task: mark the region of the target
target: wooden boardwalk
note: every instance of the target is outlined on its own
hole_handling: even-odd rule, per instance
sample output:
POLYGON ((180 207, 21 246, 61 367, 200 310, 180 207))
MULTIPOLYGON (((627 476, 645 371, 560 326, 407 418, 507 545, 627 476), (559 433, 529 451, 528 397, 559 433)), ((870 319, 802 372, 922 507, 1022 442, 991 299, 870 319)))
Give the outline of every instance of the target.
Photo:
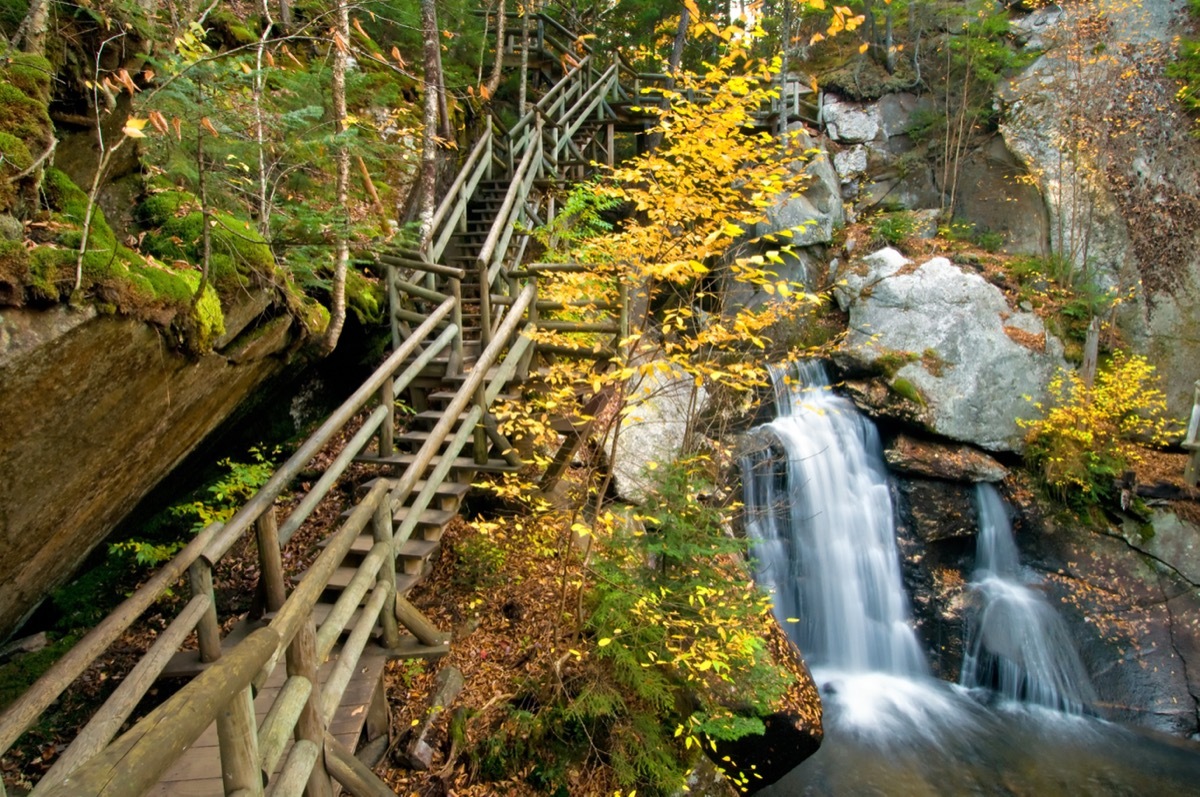
MULTIPOLYGON (((331 735, 351 750, 388 732, 387 710, 382 678, 388 656, 380 647, 367 647, 359 659, 354 674, 328 730, 331 735)), ((208 728, 148 793, 152 797, 214 797, 225 794, 215 721, 208 728)), ((260 727, 286 680, 285 667, 276 668, 254 700, 256 720, 260 727)), ((338 660, 334 657, 319 669, 320 682, 325 685, 338 660)), ((294 742, 288 742, 276 771, 267 774, 273 779, 286 760, 294 742)))

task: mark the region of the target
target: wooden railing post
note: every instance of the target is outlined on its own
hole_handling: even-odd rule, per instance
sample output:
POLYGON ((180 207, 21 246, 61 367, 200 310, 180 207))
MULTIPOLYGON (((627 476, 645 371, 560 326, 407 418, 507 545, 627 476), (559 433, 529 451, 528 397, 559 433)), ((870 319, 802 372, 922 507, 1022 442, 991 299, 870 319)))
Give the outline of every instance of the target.
POLYGON ((393 350, 399 346, 401 341, 401 331, 396 311, 400 306, 400 299, 397 284, 399 277, 398 270, 395 266, 387 265, 387 283, 389 315, 392 345, 393 350))
POLYGON ((400 641, 394 598, 396 582, 395 552, 393 540, 392 515, 389 501, 383 500, 376 509, 372 519, 372 532, 374 541, 386 543, 388 547, 388 553, 381 566, 378 578, 389 585, 393 596, 381 614, 384 644, 389 649, 398 648, 400 641))
POLYGON ((197 636, 201 662, 212 663, 221 657, 220 631, 216 609, 211 564, 202 556, 189 567, 189 583, 193 596, 206 595, 209 599, 209 606, 197 624, 197 636))
POLYGON ((477 262, 479 274, 480 294, 479 300, 480 318, 480 333, 481 349, 487 347, 491 340, 492 320, 491 297, 491 287, 489 278, 490 266, 488 261, 481 259, 477 262))
POLYGON ((322 690, 318 675, 319 662, 317 661, 315 625, 311 615, 301 626, 287 650, 287 672, 289 676, 300 676, 309 680, 312 685, 312 689, 297 722, 295 734, 297 742, 306 740, 318 745, 321 752, 309 778, 305 793, 306 797, 333 797, 332 783, 324 762, 323 743, 326 729, 321 714, 322 690))
POLYGON ((378 452, 381 457, 390 456, 394 451, 395 421, 395 403, 394 380, 390 375, 384 382, 379 391, 379 398, 380 404, 388 409, 387 414, 380 426, 378 437, 378 452))
POLYGON ((1194 383, 1194 401, 1183 447, 1191 452, 1185 469, 1184 479, 1189 487, 1195 486, 1200 476, 1200 379, 1194 383))
POLYGON ((283 605, 286 599, 286 578, 283 569, 275 508, 272 504, 257 519, 255 523, 256 540, 259 553, 260 570, 267 610, 273 612, 278 611, 283 605))
POLYGON ((485 396, 485 385, 481 382, 477 387, 475 393, 475 401, 481 412, 480 422, 476 425, 473 435, 473 454, 474 462, 481 465, 486 463, 488 459, 488 446, 486 432, 482 419, 488 408, 485 396))
MULTIPOLYGON (((517 366, 516 377, 519 382, 527 382, 530 368, 536 354, 537 344, 531 344, 526 352, 522 357, 517 366)), ((530 279, 530 283, 533 287, 533 297, 528 306, 527 313, 528 322, 536 327, 538 321, 537 280, 536 276, 530 279)))
POLYGON ((237 792, 253 795, 263 795, 263 775, 259 767, 258 734, 253 703, 252 687, 247 686, 232 697, 218 714, 216 720, 224 790, 227 795, 237 792))
POLYGON ((452 348, 447 369, 447 375, 457 374, 462 371, 464 355, 463 351, 464 347, 462 325, 463 321, 462 308, 462 293, 461 280, 457 278, 450 278, 451 295, 454 301, 452 313, 452 319, 457 331, 453 339, 452 348))

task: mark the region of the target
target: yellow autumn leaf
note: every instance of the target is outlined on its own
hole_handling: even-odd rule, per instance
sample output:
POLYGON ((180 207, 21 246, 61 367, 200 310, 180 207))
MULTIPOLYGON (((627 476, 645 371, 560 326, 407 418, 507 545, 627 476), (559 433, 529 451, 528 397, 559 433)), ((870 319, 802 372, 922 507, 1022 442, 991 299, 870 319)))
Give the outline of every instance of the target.
POLYGON ((609 645, 613 640, 610 638, 602 638, 597 642, 598 647, 605 647, 609 645))
POLYGON ((863 43, 858 50, 859 54, 864 53, 869 49, 869 43, 863 43))
POLYGON ((134 117, 129 117, 121 131, 130 138, 145 138, 146 135, 143 130, 148 120, 134 117))

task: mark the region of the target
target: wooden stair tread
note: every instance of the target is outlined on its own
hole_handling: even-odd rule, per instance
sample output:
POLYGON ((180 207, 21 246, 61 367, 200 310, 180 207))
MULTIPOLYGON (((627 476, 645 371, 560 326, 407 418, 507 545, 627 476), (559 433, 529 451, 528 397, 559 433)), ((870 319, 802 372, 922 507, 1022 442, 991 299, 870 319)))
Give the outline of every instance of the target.
MULTIPOLYGON (((331 576, 326 589, 337 591, 342 591, 349 585, 354 576, 358 572, 356 567, 339 567, 331 576)), ((421 574, 398 573, 396 575, 396 587, 397 593, 403 595, 410 591, 420 580, 421 574)))
MULTIPOLYGON (((454 497, 460 499, 464 498, 472 489, 469 483, 446 480, 436 487, 433 494, 436 497, 454 497)), ((356 487, 356 494, 360 498, 366 495, 379 479, 372 479, 356 487)), ((424 490, 429 482, 423 479, 416 482, 410 495, 415 496, 424 490)))
MULTIPOLYGON (((519 471, 521 467, 512 465, 502 459, 490 459, 483 463, 476 463, 472 457, 460 457, 454 459, 451 467, 460 470, 472 470, 484 472, 509 473, 514 473, 519 471)), ((414 462, 416 458, 416 454, 395 454, 387 457, 382 457, 371 455, 364 455, 357 457, 355 461, 372 464, 406 467, 414 462)), ((442 459, 441 455, 435 455, 430 462, 430 467, 434 467, 440 463, 442 459)))
MULTIPOLYGON (((441 544, 435 540, 409 539, 402 544, 397 551, 397 556, 413 558, 428 558, 441 544)), ((375 540, 371 534, 362 534, 353 541, 349 552, 364 556, 375 546, 375 540)), ((328 540, 323 540, 317 546, 323 548, 328 546, 328 540)))

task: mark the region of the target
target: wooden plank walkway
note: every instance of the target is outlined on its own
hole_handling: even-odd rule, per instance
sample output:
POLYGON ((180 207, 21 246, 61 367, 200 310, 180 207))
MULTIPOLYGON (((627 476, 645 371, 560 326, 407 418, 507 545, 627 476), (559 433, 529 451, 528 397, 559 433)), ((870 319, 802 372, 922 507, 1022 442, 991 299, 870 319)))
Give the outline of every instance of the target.
MULTIPOLYGON (((382 693, 382 673, 388 658, 383 649, 369 644, 363 653, 338 709, 329 727, 329 732, 349 750, 358 750, 359 741, 370 716, 373 725, 382 720, 382 733, 387 729, 385 697, 382 693), (375 712, 383 711, 383 717, 372 717, 372 703, 377 700, 375 712)), ((219 797, 224 794, 216 727, 214 722, 175 763, 156 787, 147 793, 153 797, 219 797)), ((286 667, 281 661, 254 701, 256 718, 260 724, 286 679, 286 667)), ((336 655, 323 665, 319 672, 319 679, 324 685, 337 661, 336 655)), ((292 746, 290 741, 272 777, 281 769, 292 746)), ((376 735, 381 731, 377 728, 371 728, 376 735)))

